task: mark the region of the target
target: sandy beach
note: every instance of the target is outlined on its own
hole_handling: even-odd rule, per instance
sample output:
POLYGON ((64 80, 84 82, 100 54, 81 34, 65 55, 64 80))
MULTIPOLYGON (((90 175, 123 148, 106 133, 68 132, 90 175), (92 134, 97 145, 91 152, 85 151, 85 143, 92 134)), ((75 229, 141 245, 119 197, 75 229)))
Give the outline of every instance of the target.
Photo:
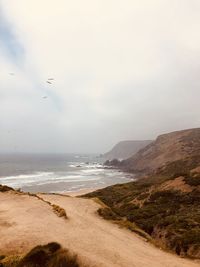
POLYGON ((34 246, 54 241, 59 242, 63 247, 68 248, 78 254, 79 258, 90 266, 97 267, 125 267, 129 266, 136 267, 147 267, 151 266, 158 267, 198 267, 199 263, 178 257, 178 256, 160 250, 147 242, 138 236, 125 229, 122 229, 118 226, 99 217, 96 211, 100 206, 93 200, 58 195, 40 194, 39 196, 45 200, 64 208, 69 219, 59 218, 53 211, 50 205, 36 197, 23 194, 18 194, 14 192, 7 193, 0 193, 0 233, 1 237, 0 246, 0 255, 5 254, 11 254, 26 253, 34 246))
POLYGON ((76 191, 72 192, 68 192, 64 195, 67 195, 72 197, 76 197, 92 192, 102 188, 99 187, 97 188, 91 188, 83 189, 76 191))

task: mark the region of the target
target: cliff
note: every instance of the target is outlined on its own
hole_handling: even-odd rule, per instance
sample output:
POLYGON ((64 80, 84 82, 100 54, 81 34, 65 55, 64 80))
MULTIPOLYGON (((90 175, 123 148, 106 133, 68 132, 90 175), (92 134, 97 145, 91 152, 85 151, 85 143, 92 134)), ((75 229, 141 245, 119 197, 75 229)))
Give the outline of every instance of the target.
POLYGON ((154 171, 158 168, 160 168, 171 162, 184 159, 188 157, 196 155, 200 155, 200 127, 195 129, 183 130, 161 135, 153 142, 139 151, 134 155, 126 160, 122 161, 121 164, 122 168, 131 172, 137 172, 148 173, 154 171))

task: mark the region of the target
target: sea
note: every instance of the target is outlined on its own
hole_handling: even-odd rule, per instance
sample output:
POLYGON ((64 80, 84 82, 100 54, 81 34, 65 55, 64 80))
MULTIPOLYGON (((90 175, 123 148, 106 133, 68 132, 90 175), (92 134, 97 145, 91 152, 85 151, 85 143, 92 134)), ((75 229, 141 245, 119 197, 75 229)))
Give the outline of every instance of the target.
POLYGON ((134 180, 134 175, 120 171, 121 170, 106 167, 103 165, 104 159, 98 155, 92 154, 24 154, 0 154, 0 184, 6 185, 16 189, 20 189, 25 192, 29 192, 34 193, 38 192, 53 193, 60 193, 75 192, 80 190, 101 188, 116 184, 126 183, 134 180))

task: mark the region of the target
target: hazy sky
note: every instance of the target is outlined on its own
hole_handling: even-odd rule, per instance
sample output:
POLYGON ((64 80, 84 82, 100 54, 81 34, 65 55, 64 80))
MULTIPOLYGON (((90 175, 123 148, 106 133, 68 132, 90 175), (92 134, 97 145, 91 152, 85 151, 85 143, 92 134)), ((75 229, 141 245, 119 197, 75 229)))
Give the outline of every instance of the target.
POLYGON ((200 126, 200 0, 72 0, 0 0, 0 152, 104 152, 108 150, 118 141, 129 139, 154 139, 158 134, 175 130, 200 126), (52 84, 46 83, 47 78, 55 78, 52 84))

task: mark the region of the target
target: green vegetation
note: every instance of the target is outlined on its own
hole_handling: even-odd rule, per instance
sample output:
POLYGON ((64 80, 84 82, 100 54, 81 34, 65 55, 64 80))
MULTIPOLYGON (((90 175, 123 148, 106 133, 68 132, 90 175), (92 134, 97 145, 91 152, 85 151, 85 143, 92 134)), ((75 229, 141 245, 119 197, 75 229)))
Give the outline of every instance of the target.
POLYGON ((99 208, 97 211, 99 215, 105 219, 110 220, 116 220, 120 219, 120 217, 116 215, 117 214, 113 212, 111 208, 107 207, 103 208, 99 208))
POLYGON ((60 244, 53 242, 43 246, 37 246, 31 250, 28 254, 23 257, 16 256, 8 257, 7 257, 1 261, 0 262, 0 266, 3 267, 81 267, 86 266, 80 263, 79 262, 77 255, 74 254, 65 249, 62 248, 60 244))
POLYGON ((191 170, 195 168, 196 166, 200 165, 200 156, 198 155, 194 155, 196 156, 191 156, 182 160, 178 160, 170 163, 163 167, 157 170, 157 173, 161 175, 166 176, 170 178, 175 178, 179 176, 187 176, 189 175, 191 170))
POLYGON ((127 228, 131 230, 129 225, 134 225, 133 229, 136 228, 141 230, 152 237, 157 244, 162 244, 164 248, 171 250, 180 255, 196 258, 200 258, 200 186, 200 177, 199 173, 190 171, 199 165, 199 158, 195 157, 181 161, 174 162, 169 164, 164 168, 157 170, 157 173, 147 178, 130 183, 111 186, 101 190, 87 194, 86 197, 94 198, 98 197, 108 207, 100 209, 99 213, 103 218, 116 221, 124 221, 127 228), (190 190, 186 192, 177 187, 169 189, 163 189, 162 185, 167 182, 181 175, 190 190))

